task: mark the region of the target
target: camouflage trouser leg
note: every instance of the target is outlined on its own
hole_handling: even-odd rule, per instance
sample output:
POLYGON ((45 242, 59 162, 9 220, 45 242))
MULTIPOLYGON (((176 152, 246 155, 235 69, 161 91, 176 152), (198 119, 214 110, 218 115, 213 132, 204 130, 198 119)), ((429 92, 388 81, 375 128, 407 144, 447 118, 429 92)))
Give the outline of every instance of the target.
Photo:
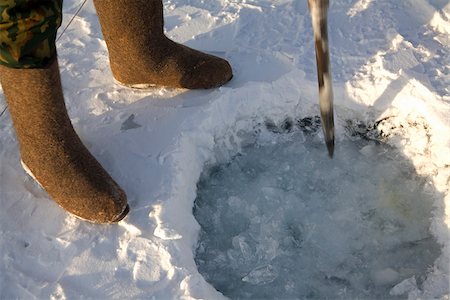
POLYGON ((57 30, 61 24, 62 12, 62 0, 0 0, 0 64, 14 68, 37 68, 44 67, 54 56, 56 52, 55 42, 57 30))

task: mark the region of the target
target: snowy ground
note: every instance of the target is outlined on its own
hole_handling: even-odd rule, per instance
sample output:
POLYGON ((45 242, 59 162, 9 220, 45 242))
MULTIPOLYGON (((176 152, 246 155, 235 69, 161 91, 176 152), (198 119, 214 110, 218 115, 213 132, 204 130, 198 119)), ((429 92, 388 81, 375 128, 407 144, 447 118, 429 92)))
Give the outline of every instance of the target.
MULTIPOLYGON (((173 0, 164 2, 167 34, 178 42, 227 58, 233 66, 235 78, 223 88, 207 91, 188 91, 157 88, 147 91, 134 91, 114 84, 108 65, 106 49, 92 3, 87 5, 58 42, 59 59, 66 102, 74 125, 85 144, 127 192, 132 210, 127 218, 117 226, 98 226, 79 221, 63 212, 22 170, 9 113, 5 112, 0 118, 0 219, 0 298, 184 298, 218 298, 222 297, 199 273, 193 257, 200 229, 192 213, 198 180, 205 163, 222 162, 241 149, 244 136, 268 120, 277 125, 288 117, 294 120, 318 114, 316 77, 311 27, 306 1, 288 0, 173 0)), ((411 280, 392 282, 395 293, 414 298, 449 298, 450 216, 450 45, 450 4, 445 0, 407 0, 403 1, 331 0, 329 24, 337 124, 337 143, 345 143, 346 120, 358 120, 368 124, 384 119, 380 126, 388 142, 408 159, 415 172, 429 183, 434 201, 429 230, 443 249, 420 288, 411 280)), ((64 1, 64 27, 77 9, 80 1, 64 1)), ((0 113, 7 104, 0 98, 0 113)), ((382 272, 380 281, 391 275, 382 272)))

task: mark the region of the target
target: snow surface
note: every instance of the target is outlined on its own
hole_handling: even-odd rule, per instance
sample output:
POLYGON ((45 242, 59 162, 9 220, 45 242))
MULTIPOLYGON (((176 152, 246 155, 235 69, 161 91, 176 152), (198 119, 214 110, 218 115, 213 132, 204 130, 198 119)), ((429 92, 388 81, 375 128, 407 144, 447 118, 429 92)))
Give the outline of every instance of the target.
MULTIPOLYGON (((198 181, 204 165, 228 160, 244 146, 242 136, 269 120, 277 125, 287 118, 296 119, 317 115, 318 101, 311 23, 306 1, 288 0, 165 0, 165 26, 168 35, 178 42, 227 58, 234 68, 234 79, 222 88, 206 91, 189 91, 160 88, 144 91, 137 91, 115 85, 109 69, 106 48, 91 1, 81 12, 57 44, 63 85, 68 109, 76 130, 89 149, 127 192, 132 210, 127 218, 115 226, 92 225, 73 218, 60 209, 21 169, 17 145, 8 111, 0 117, 0 200, 3 208, 0 212, 0 298, 197 298, 212 299, 223 297, 200 274, 194 260, 200 228, 192 213, 198 181)), ((388 143, 408 159, 418 175, 427 179, 436 193, 429 229, 442 249, 425 281, 419 285, 413 276, 397 283, 390 293, 412 298, 449 298, 450 231, 450 45, 450 6, 447 0, 407 0, 403 1, 337 0, 331 2, 329 13, 331 60, 334 83, 337 143, 344 143, 347 120, 357 120, 369 124, 385 118, 379 128, 385 135, 388 143)), ((64 4, 64 27, 78 8, 79 1, 66 0, 64 4)), ((372 276, 381 280, 393 279, 395 274, 387 268, 372 276)), ((1 97, 0 112, 7 105, 1 97)))

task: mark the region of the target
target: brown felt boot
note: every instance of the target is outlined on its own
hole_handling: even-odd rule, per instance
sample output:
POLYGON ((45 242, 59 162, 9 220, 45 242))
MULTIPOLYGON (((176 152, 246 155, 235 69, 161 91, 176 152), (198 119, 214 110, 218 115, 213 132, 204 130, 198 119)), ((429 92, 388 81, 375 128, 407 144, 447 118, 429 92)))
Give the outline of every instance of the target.
POLYGON ((232 77, 232 70, 228 62, 220 58, 200 52, 174 42, 165 36, 163 30, 163 5, 161 0, 94 0, 95 5, 109 53, 111 69, 116 80, 124 85, 134 87, 146 87, 154 85, 158 85, 191 89, 205 89, 217 87, 229 81, 232 77))
POLYGON ((7 101, 20 146, 21 156, 24 167, 60 206, 76 216, 85 220, 97 223, 105 223, 118 222, 127 214, 128 208, 125 194, 83 145, 72 126, 67 113, 63 97, 57 60, 55 59, 47 68, 39 69, 14 69, 0 66, 0 79, 7 101))

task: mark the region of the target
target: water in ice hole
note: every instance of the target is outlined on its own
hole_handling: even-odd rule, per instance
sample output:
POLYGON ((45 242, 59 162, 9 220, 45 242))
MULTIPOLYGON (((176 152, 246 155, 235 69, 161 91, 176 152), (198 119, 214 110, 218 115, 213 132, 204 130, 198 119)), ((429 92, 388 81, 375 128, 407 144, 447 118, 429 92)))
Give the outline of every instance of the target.
POLYGON ((200 273, 220 292, 232 299, 246 298, 353 299, 394 299, 407 297, 401 289, 391 289, 406 279, 420 286, 441 250, 429 231, 433 200, 432 188, 427 181, 416 174, 411 163, 396 150, 376 140, 377 131, 368 129, 360 124, 348 130, 347 138, 337 143, 334 159, 328 159, 326 149, 318 134, 320 126, 318 118, 306 118, 294 123, 288 122, 279 127, 269 123, 255 134, 254 139, 229 161, 206 167, 198 183, 198 193, 193 212, 201 227, 201 231, 195 259, 200 273))

